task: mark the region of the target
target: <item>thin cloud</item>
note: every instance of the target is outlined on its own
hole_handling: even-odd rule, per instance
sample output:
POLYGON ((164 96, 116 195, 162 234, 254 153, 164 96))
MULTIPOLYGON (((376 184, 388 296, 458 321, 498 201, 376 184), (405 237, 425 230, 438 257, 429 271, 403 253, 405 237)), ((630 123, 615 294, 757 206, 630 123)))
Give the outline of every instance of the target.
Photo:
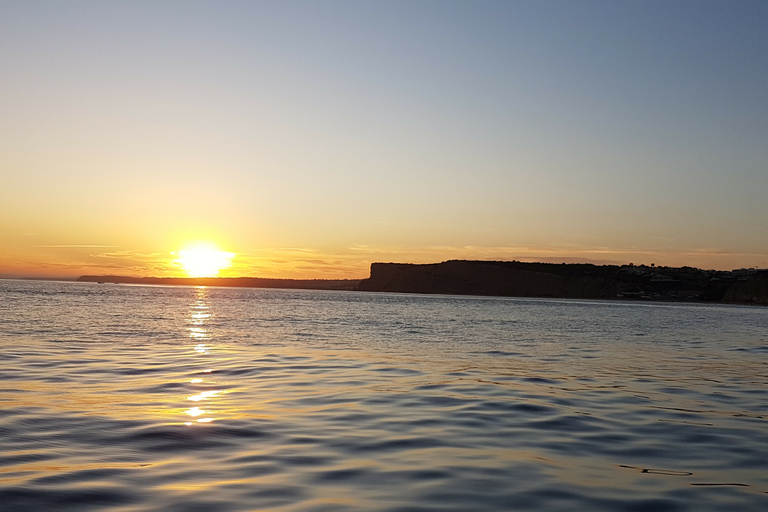
POLYGON ((127 258, 141 260, 155 260, 164 256, 160 253, 144 253, 132 251, 114 251, 98 254, 91 255, 94 257, 105 258, 121 258, 125 259, 127 258))
POLYGON ((36 247, 41 248, 114 248, 118 246, 110 245, 84 244, 54 244, 52 245, 40 245, 36 247))

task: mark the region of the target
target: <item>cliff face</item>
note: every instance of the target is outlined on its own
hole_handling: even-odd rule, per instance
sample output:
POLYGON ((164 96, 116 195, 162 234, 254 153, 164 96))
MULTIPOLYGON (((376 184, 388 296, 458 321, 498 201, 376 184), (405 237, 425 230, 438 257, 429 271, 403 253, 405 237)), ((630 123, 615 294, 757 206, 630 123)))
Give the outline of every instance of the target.
POLYGON ((768 306, 768 275, 759 275, 742 282, 737 283, 728 289, 723 299, 726 302, 745 304, 751 304, 768 306))
MULTIPOLYGON (((389 263, 372 263, 370 278, 361 281, 357 289, 363 291, 488 295, 497 296, 585 298, 615 298, 620 290, 619 282, 599 275, 561 275, 555 272, 544 272, 537 270, 534 264, 530 264, 532 269, 520 268, 521 264, 502 262, 458 261, 450 261, 442 263, 421 265, 389 263)), ((552 269, 556 269, 557 265, 551 265, 552 269)))
POLYGON ((705 301, 763 305, 768 305, 768 271, 758 271, 710 271, 686 267, 623 266, 580 264, 559 264, 492 261, 461 261, 455 260, 434 264, 373 263, 371 267, 371 277, 360 282, 357 289, 363 291, 485 295, 498 296, 570 298, 609 299, 617 298, 671 301, 705 301))

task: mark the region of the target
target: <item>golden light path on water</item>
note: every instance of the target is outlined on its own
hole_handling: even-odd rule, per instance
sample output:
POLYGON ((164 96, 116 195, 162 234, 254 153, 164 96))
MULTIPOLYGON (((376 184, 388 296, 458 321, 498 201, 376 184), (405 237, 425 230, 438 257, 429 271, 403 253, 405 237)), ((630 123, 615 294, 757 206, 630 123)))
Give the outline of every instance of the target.
MULTIPOLYGON (((190 305, 187 328, 190 340, 196 343, 193 348, 195 357, 209 357, 211 348, 206 342, 211 340, 212 336, 206 324, 212 317, 210 303, 208 299, 208 288, 200 286, 195 289, 195 296, 190 305)), ((194 406, 185 410, 184 413, 195 421, 184 421, 185 425, 190 426, 194 423, 209 423, 214 421, 213 412, 203 407, 211 407, 211 402, 214 398, 221 397, 225 391, 221 389, 207 389, 187 397, 187 400, 202 404, 198 406, 194 406)), ((194 378, 190 380, 190 384, 207 385, 206 380, 202 378, 194 378)), ((210 374, 212 369, 208 369, 203 371, 210 374)))

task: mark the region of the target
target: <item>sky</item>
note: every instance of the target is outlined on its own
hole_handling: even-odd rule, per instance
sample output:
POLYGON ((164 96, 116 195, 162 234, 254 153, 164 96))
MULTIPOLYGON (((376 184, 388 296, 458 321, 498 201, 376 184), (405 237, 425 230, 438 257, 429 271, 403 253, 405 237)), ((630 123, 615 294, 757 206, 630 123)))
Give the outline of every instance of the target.
POLYGON ((724 269, 768 265, 768 1, 583 0, 503 1, 78 1, 0 0, 0 277, 75 277, 82 274, 157 276, 184 275, 176 257, 189 243, 208 242, 233 257, 220 275, 303 278, 363 278, 374 261, 426 263, 460 259, 649 264, 724 269))

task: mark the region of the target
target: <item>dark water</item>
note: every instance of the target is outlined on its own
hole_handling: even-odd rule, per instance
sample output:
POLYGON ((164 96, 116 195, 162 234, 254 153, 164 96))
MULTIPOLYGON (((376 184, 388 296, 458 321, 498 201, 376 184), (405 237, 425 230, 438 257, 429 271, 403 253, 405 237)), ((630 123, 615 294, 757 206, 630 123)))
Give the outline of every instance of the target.
POLYGON ((0 281, 0 511, 94 510, 131 511, 677 511, 768 510, 768 309, 726 306, 514 299, 246 289, 220 289, 0 281))

